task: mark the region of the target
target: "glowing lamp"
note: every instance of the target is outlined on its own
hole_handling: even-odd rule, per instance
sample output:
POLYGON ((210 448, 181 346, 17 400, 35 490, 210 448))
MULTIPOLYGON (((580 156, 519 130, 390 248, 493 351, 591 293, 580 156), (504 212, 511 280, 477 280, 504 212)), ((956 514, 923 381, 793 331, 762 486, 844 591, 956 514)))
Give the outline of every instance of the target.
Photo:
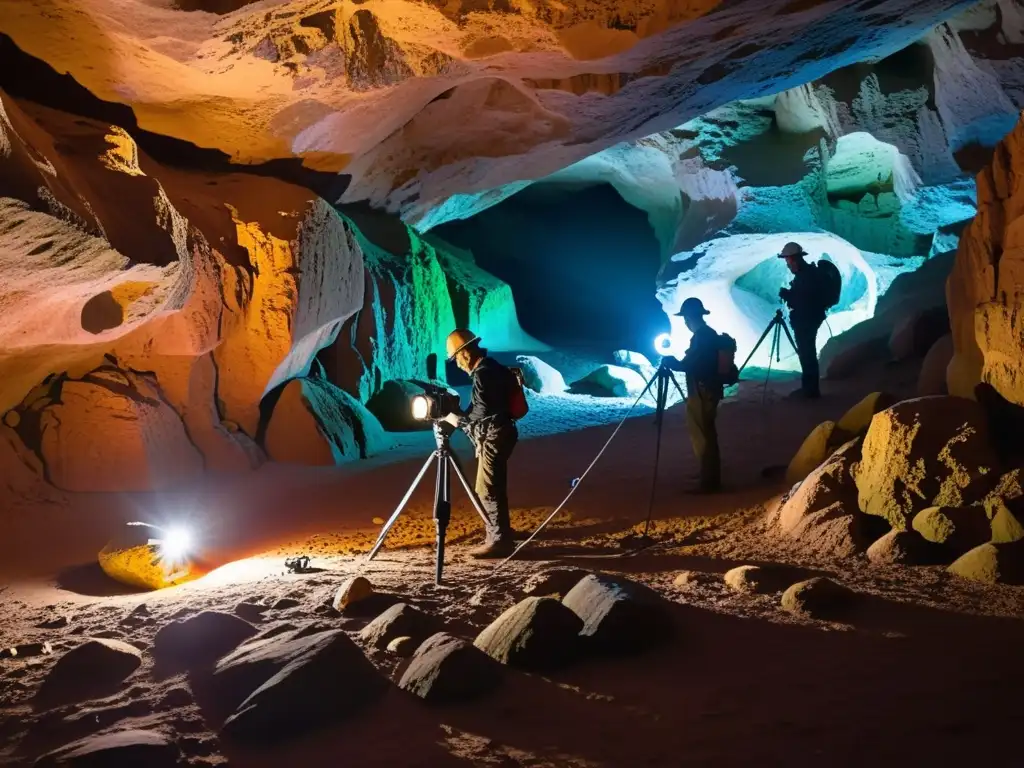
POLYGON ((415 420, 425 420, 429 417, 430 405, 430 400, 428 397, 420 395, 413 398, 412 401, 412 415, 415 420))
POLYGON ((654 348, 657 354, 664 357, 670 354, 673 346, 673 341, 670 333, 662 333, 654 339, 654 348))
POLYGON ((183 528, 174 528, 164 531, 163 535, 158 544, 160 555, 163 559, 172 563, 184 560, 192 548, 192 538, 189 532, 183 528))

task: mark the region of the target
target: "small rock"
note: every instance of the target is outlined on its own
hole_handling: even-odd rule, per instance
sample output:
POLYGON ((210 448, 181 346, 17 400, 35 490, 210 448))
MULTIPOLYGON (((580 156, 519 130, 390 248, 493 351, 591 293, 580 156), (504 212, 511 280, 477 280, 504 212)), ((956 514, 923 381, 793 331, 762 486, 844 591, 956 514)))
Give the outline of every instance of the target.
POLYGON ((405 603, 397 603, 389 608, 371 622, 358 634, 362 641, 378 649, 385 649, 394 638, 404 636, 411 637, 417 645, 439 629, 439 622, 432 617, 405 603))
POLYGON ((681 571, 674 579, 673 584, 678 587, 685 589, 690 589, 696 587, 709 586, 716 582, 717 578, 712 574, 696 571, 681 571))
POLYGON ((556 599, 548 597, 528 597, 501 614, 477 636, 474 645, 500 663, 529 670, 543 670, 557 668, 570 661, 579 648, 579 634, 583 627, 582 619, 556 599))
POLYGON ((120 684, 137 670, 142 662, 141 653, 131 645, 118 640, 90 639, 61 656, 50 670, 39 691, 39 699, 49 703, 64 703, 107 695, 116 691, 120 684))
POLYGON ((267 611, 269 607, 254 602, 244 601, 237 604, 234 609, 234 614, 248 622, 253 623, 261 621, 263 617, 263 613, 267 611))
POLYGON ((35 768, 49 768, 59 766, 102 766, 106 768, 135 768, 140 765, 149 768, 175 768, 183 758, 178 746, 160 731, 138 730, 116 730, 115 731, 91 736, 69 744, 43 756, 34 763, 35 768))
POLYGON ((237 711, 225 721, 222 732, 231 738, 254 742, 275 741, 294 737, 360 711, 387 688, 386 682, 348 636, 340 629, 300 638, 284 637, 246 645, 220 662, 214 676, 223 694, 236 698, 255 683, 256 687, 238 706, 237 711))
POLYGON ((36 625, 36 628, 47 629, 57 629, 66 627, 68 625, 69 621, 67 616, 58 616, 58 617, 44 621, 36 625))
POLYGON ((26 643, 11 647, 0 649, 0 658, 26 658, 52 654, 53 650, 51 643, 47 641, 46 642, 26 643))
POLYGON ((786 569, 764 566, 744 565, 730 570, 724 574, 724 581, 727 586, 738 592, 756 594, 765 594, 782 591, 793 581, 786 569))
POLYGON ((366 599, 373 595, 373 587, 369 580, 361 576, 357 576, 349 579, 341 585, 336 594, 333 604, 334 609, 340 612, 344 612, 346 608, 366 599))
POLYGON ((399 687, 430 703, 450 703, 472 699, 494 690, 501 683, 503 670, 502 666, 472 645, 463 640, 444 633, 437 633, 426 640, 418 647, 399 683, 399 687))
POLYGON ((892 530, 872 544, 867 550, 866 555, 869 561, 875 564, 929 565, 944 560, 944 553, 941 547, 926 540, 916 532, 892 530))
POLYGON ((271 610, 285 610, 297 607, 301 604, 300 601, 294 598, 287 597, 279 599, 272 604, 271 610))
POLYGON ((805 479, 815 469, 825 461, 830 454, 830 443, 836 422, 826 421, 813 429, 801 445, 791 460, 786 471, 786 481, 788 485, 793 485, 805 479))
POLYGON ((404 636, 395 638, 387 645, 387 651, 402 657, 407 657, 412 655, 416 649, 417 645, 411 637, 404 636))
POLYGON ((603 651, 628 653, 640 650, 665 640, 671 633, 671 624, 662 599, 652 591, 626 579, 613 579, 604 575, 589 574, 578 582, 561 601, 583 621, 582 636, 590 640, 591 645, 603 651))
POLYGON ((948 569, 951 573, 966 579, 992 584, 1024 585, 1024 541, 1006 543, 986 543, 971 550, 952 563, 948 569))
POLYGON ((523 589, 524 594, 540 597, 549 596, 556 596, 560 598, 567 594, 582 578, 589 575, 589 571, 573 568, 557 568, 533 574, 528 578, 523 589))
POLYGON ((156 634, 154 640, 154 655, 158 664, 175 669, 190 669, 211 664, 257 633, 254 627, 237 616, 215 611, 205 611, 186 619, 172 622, 162 627, 156 634))
POLYGON ((814 618, 826 618, 838 616, 848 609, 852 601, 853 593, 849 590, 826 578, 815 577, 808 580, 799 582, 791 586, 783 593, 781 601, 782 608, 789 612, 814 618))
POLYGON ((378 517, 374 517, 371 522, 375 525, 383 525, 385 522, 384 518, 378 517))

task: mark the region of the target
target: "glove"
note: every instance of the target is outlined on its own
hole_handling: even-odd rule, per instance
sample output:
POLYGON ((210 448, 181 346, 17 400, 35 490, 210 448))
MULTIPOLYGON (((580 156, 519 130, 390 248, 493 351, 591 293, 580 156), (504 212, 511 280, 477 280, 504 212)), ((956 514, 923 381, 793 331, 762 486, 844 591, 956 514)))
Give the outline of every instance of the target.
POLYGON ((459 415, 452 413, 450 413, 440 419, 447 423, 451 426, 455 428, 459 427, 459 415))

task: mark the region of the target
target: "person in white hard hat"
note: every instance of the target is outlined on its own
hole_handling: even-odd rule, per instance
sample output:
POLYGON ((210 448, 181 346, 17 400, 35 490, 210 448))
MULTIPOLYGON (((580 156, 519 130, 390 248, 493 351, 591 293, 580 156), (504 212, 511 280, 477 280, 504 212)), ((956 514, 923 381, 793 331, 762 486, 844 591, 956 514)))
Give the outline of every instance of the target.
POLYGON ((790 309, 789 317, 802 373, 801 388, 792 394, 810 399, 820 398, 819 369, 816 342, 818 332, 825 319, 826 311, 820 299, 820 288, 810 265, 803 258, 808 255, 798 243, 788 242, 777 256, 784 260, 794 278, 789 287, 780 289, 779 296, 790 309))
POLYGON ((446 350, 449 362, 454 360, 460 369, 469 374, 473 381, 471 406, 467 414, 450 414, 443 419, 453 426, 464 430, 476 447, 478 463, 475 491, 487 516, 484 544, 470 553, 475 558, 501 558, 512 553, 514 546, 507 491, 508 461, 518 441, 518 429, 509 409, 513 387, 517 386, 513 372, 487 355, 487 351, 480 346, 480 338, 468 330, 458 328, 446 339, 446 350))

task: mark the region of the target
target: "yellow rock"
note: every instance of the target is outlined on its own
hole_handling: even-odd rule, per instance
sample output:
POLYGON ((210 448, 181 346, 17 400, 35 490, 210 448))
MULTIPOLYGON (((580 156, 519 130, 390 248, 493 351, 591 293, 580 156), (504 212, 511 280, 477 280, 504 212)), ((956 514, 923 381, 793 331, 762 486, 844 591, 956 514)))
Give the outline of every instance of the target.
POLYGON ((897 399, 885 392, 875 392, 870 394, 848 410, 836 423, 833 442, 840 443, 866 432, 874 415, 895 403, 897 399), (842 436, 844 439, 834 439, 842 436))
POLYGON ((369 598, 373 593, 373 589, 371 583, 364 577, 358 576, 349 579, 340 587, 335 597, 333 605, 334 609, 338 611, 342 611, 348 606, 369 598))
POLYGON ((171 564, 164 562, 153 546, 145 543, 131 545, 124 542, 110 542, 99 554, 98 558, 101 569, 111 578, 126 585, 146 589, 155 590, 182 583, 195 577, 189 563, 181 564, 171 564))
POLYGON ((829 456, 829 442, 836 424, 832 421, 827 421, 814 428, 800 447, 788 466, 786 474, 786 482, 792 485, 803 480, 829 456))

